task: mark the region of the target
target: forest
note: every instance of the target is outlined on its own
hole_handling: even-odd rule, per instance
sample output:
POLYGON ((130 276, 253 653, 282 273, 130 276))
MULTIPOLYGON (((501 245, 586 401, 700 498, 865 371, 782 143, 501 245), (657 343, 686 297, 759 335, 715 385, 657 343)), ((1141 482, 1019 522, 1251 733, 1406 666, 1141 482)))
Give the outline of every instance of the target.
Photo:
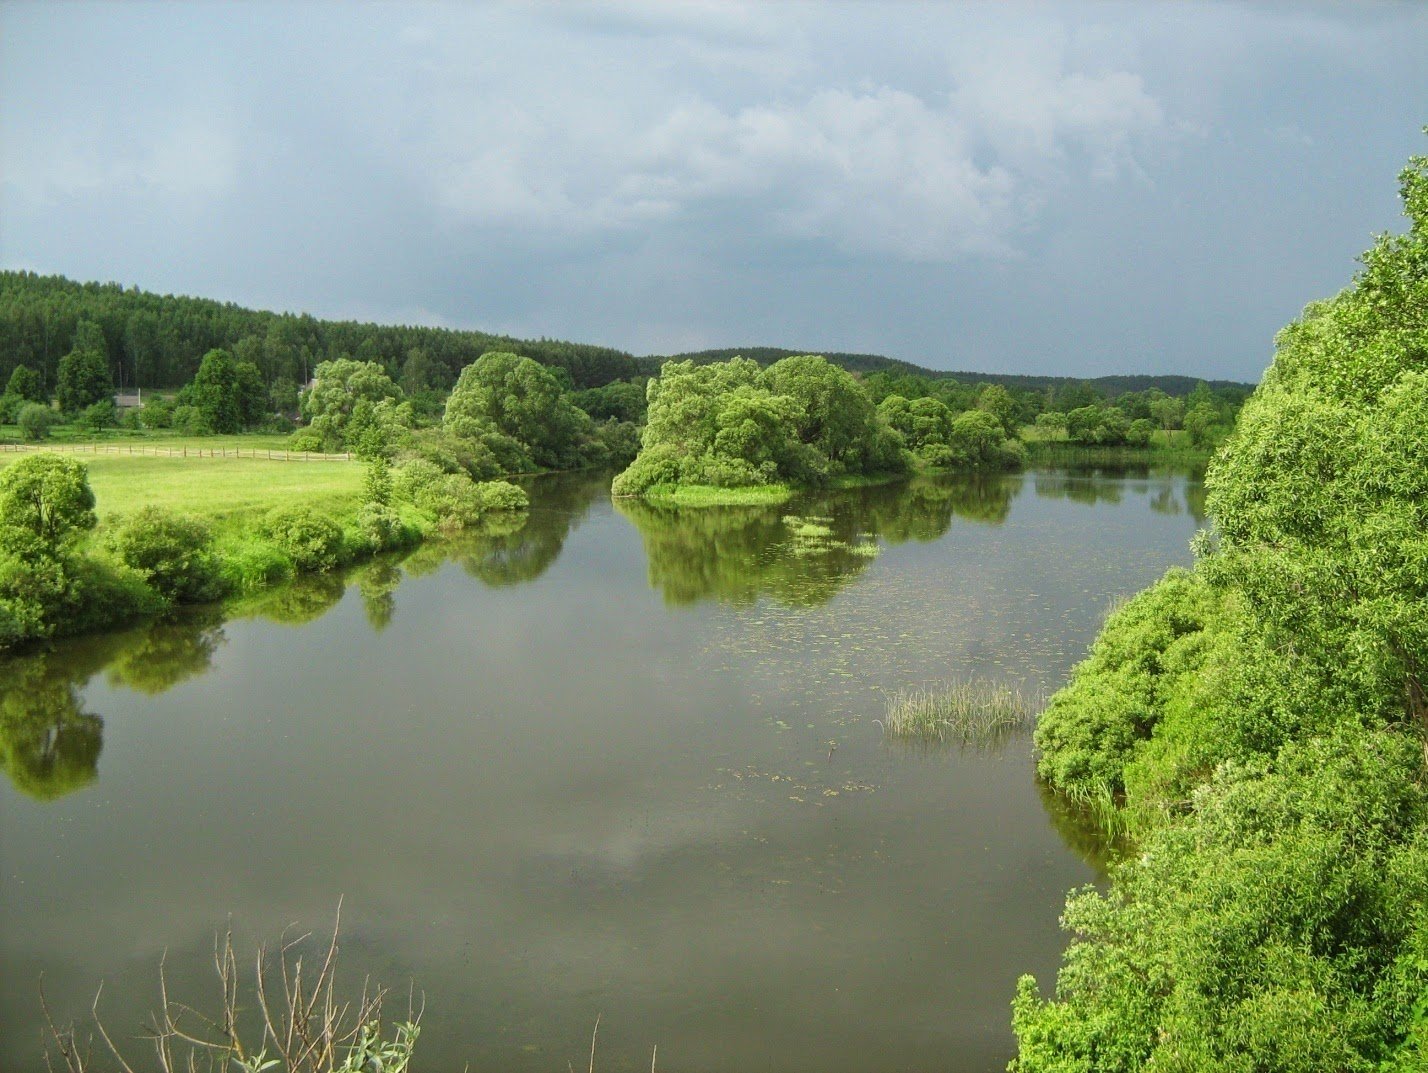
POLYGON ((1053 989, 1024 977, 1015 1004, 1019 1073, 1161 1070, 1424 1070, 1428 1059, 1428 536, 1428 158, 1414 157, 1400 179, 1409 232, 1377 239, 1350 287, 1311 306, 1279 335, 1272 365, 1206 477, 1211 528, 1197 540, 1195 568, 1171 572, 1112 616, 1086 659, 1050 703, 1036 730, 1039 777, 1088 809, 1126 844, 1108 891, 1086 889, 1070 896, 1063 922, 1073 937, 1053 989))

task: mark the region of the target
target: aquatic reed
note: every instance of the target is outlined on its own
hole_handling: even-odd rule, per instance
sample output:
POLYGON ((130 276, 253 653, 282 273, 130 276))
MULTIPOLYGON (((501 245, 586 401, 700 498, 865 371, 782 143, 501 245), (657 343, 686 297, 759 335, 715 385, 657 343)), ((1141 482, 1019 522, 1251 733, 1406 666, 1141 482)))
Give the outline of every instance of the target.
POLYGON ((976 677, 900 690, 889 696, 886 714, 880 722, 886 737, 894 738, 951 741, 969 745, 993 745, 1029 727, 1041 702, 1016 688, 976 677))

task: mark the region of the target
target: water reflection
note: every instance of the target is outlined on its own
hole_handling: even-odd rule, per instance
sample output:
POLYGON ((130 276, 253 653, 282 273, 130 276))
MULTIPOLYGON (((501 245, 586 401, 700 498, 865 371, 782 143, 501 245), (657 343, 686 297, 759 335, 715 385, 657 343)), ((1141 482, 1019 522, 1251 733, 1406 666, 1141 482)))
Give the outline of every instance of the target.
POLYGON ((1113 466, 1071 465, 1038 469, 1032 477, 1035 493, 1040 498, 1059 499, 1093 506, 1099 503, 1120 504, 1127 492, 1146 496, 1150 509, 1157 514, 1172 516, 1187 513, 1200 525, 1206 520, 1205 493, 1201 472, 1187 472, 1184 468, 1146 464, 1113 466))
POLYGON ((850 491, 802 495, 779 507, 678 508, 635 499, 616 499, 614 508, 639 531, 647 557, 649 582, 672 605, 687 605, 710 599, 744 607, 764 596, 787 607, 810 607, 825 603, 865 571, 872 557, 859 551, 876 539, 888 544, 935 541, 947 533, 955 517, 996 525, 1003 523, 1022 484, 1019 478, 944 477, 929 477, 850 491), (798 521, 811 519, 831 531, 827 539, 815 549, 798 537, 798 521))
POLYGON ((120 636, 127 639, 110 661, 107 668, 109 682, 150 695, 158 695, 191 678, 212 670, 214 656, 226 639, 222 626, 224 615, 221 607, 209 606, 193 610, 175 619, 156 622, 138 630, 120 636))
POLYGON ((97 778, 97 766, 103 740, 103 719, 84 710, 78 686, 64 661, 52 661, 48 653, 8 662, 4 669, 4 688, 0 698, 0 765, 18 790, 38 800, 54 800, 90 784, 97 778))

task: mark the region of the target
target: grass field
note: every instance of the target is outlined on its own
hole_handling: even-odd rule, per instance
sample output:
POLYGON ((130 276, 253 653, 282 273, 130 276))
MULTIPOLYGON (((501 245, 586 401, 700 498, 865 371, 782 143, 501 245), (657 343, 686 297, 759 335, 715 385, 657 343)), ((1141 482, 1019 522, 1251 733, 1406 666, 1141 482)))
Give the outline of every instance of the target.
MULTIPOLYGON (((342 461, 270 461, 265 458, 205 457, 173 457, 141 455, 101 454, 90 457, 74 455, 88 466, 90 483, 95 493, 101 523, 146 505, 156 505, 210 519, 221 534, 236 532, 276 506, 302 504, 314 506, 339 518, 355 512, 361 501, 363 469, 361 463, 342 461)), ((0 468, 28 455, 23 453, 0 453, 0 468)), ((233 437, 247 450, 253 437, 233 437)), ((203 440, 205 451, 209 442, 223 438, 209 436, 203 440)))
POLYGON ((46 440, 38 442, 26 441, 16 425, 0 425, 0 443, 21 444, 40 447, 51 446, 67 451, 75 447, 99 445, 103 448, 132 447, 136 450, 159 448, 207 452, 211 450, 274 451, 285 450, 289 437, 287 433, 245 433, 228 435, 186 436, 170 430, 140 430, 110 429, 97 433, 82 430, 72 425, 57 425, 52 428, 46 440))

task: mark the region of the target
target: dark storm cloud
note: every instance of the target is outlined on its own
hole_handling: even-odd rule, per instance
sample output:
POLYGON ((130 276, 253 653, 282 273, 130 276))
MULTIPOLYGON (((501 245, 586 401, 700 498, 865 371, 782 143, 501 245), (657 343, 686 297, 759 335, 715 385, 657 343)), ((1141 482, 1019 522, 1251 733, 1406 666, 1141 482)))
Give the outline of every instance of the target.
POLYGON ((1417 5, 760 5, 647 3, 459 6, 5 4, 0 11, 0 263, 330 315, 450 324, 609 343, 643 352, 746 343, 880 352, 940 367, 1079 374, 1139 370, 1253 378, 1268 360, 1272 333, 1307 301, 1342 287, 1372 233, 1399 226, 1392 178, 1409 153, 1422 151, 1428 11, 1417 5))

